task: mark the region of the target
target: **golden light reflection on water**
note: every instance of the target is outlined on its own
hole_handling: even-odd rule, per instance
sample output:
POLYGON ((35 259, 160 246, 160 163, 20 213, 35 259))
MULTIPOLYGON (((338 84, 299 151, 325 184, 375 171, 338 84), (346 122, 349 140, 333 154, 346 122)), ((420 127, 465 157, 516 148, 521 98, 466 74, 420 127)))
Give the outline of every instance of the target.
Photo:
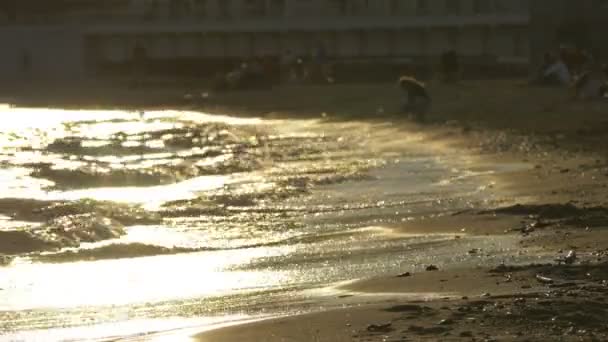
MULTIPOLYGON (((3 124, 7 129, 18 128, 47 128, 67 122, 82 121, 116 120, 140 118, 140 112, 117 110, 72 110, 18 107, 0 106, 0 115, 10 116, 12 118, 3 124)), ((170 110, 155 110, 151 111, 145 111, 145 119, 153 120, 160 119, 166 120, 173 119, 203 123, 213 122, 216 123, 225 123, 231 125, 253 125, 261 123, 263 120, 256 118, 239 118, 230 116, 212 115, 199 112, 178 111, 170 110)))
POLYGON ((263 288, 278 286, 290 279, 289 272, 261 271, 230 271, 231 266, 247 264, 256 258, 282 255, 289 252, 282 248, 258 248, 220 252, 208 252, 130 259, 58 264, 17 263, 11 267, 0 269, 0 288, 4 289, 5 295, 0 297, 0 310, 24 310, 36 308, 64 308, 86 306, 124 305, 184 298, 220 296, 263 288))
MULTIPOLYGON (((178 159, 164 159, 174 157, 185 158, 195 153, 203 153, 195 148, 190 151, 181 151, 176 154, 163 152, 147 154, 144 161, 139 154, 119 156, 82 156, 77 160, 69 160, 53 153, 30 151, 20 151, 18 147, 28 147, 39 148, 46 144, 70 135, 74 129, 79 136, 100 139, 108 138, 117 133, 135 134, 179 127, 183 127, 183 122, 204 123, 225 123, 231 125, 248 125, 259 124, 262 120, 255 118, 244 119, 227 116, 210 115, 198 112, 167 111, 146 111, 143 120, 139 112, 134 112, 115 110, 74 110, 27 108, 15 108, 3 105, 0 109, 0 115, 12 118, 3 123, 3 129, 6 134, 0 135, 0 147, 10 154, 10 163, 52 163, 54 168, 74 170, 92 161, 107 163, 106 170, 115 169, 133 170, 153 167, 159 165, 177 165, 185 162, 178 159), (28 137, 20 141, 19 137, 28 137)), ((210 176, 194 178, 177 184, 147 187, 129 187, 115 188, 109 187, 68 191, 46 191, 47 188, 55 184, 51 181, 29 177, 29 169, 12 168, 0 170, 0 187, 4 197, 31 198, 46 200, 76 200, 85 198, 142 204, 146 204, 146 208, 155 208, 166 202, 194 198, 197 192, 205 191, 219 188, 231 182, 231 176, 210 176)), ((199 166, 208 166, 226 161, 231 155, 222 155, 215 158, 211 158, 189 163, 199 166)), ((107 146, 108 140, 84 141, 84 147, 100 147, 107 146)), ((163 148, 162 141, 150 141, 144 143, 150 148, 163 148)), ((141 141, 126 141, 124 147, 137 147, 141 145, 141 141)))
POLYGON ((46 342, 59 340, 64 341, 138 341, 161 342, 188 341, 192 335, 208 330, 252 321, 252 317, 245 315, 232 315, 219 317, 203 317, 194 319, 178 318, 130 320, 108 324, 88 325, 78 327, 28 331, 4 336, 0 336, 2 340, 13 341, 46 342), (56 336, 61 336, 60 340, 56 336))
POLYGON ((141 187, 96 188, 61 192, 51 192, 43 196, 43 199, 54 200, 70 200, 91 199, 103 201, 112 201, 121 203, 138 204, 143 205, 146 209, 153 210, 157 209, 166 202, 193 199, 197 197, 197 192, 207 191, 220 188, 232 182, 233 178, 229 176, 205 176, 187 180, 179 183, 161 186, 141 187))
MULTIPOLYGON (((23 197, 52 200, 76 200, 86 198, 138 204, 154 210, 165 202, 196 198, 198 193, 237 184, 238 191, 253 194, 272 191, 276 177, 301 176, 305 181, 316 174, 358 171, 360 163, 374 168, 381 165, 375 158, 383 158, 385 153, 400 157, 405 145, 422 139, 421 134, 404 133, 395 127, 354 122, 323 124, 316 120, 264 121, 265 140, 278 140, 274 151, 264 145, 266 169, 240 174, 198 177, 171 185, 91 188, 71 191, 46 190, 53 182, 30 178, 26 163, 45 162, 59 168, 75 169, 89 162, 103 165, 104 170, 124 169, 128 171, 189 163, 198 166, 221 164, 234 157, 229 151, 218 156, 196 159, 207 151, 196 147, 166 152, 163 139, 140 141, 140 134, 198 123, 216 122, 231 125, 256 125, 263 122, 258 119, 242 119, 176 111, 154 111, 143 114, 124 111, 73 111, 18 108, 0 108, 0 114, 13 118, 4 128, 13 134, 0 135, 0 145, 6 152, 4 158, 24 167, 0 170, 0 189, 5 197, 23 197), (71 135, 101 140, 83 141, 82 147, 108 149, 85 156, 71 156, 68 147, 64 155, 18 150, 25 146, 41 146, 71 135), (127 139, 116 154, 111 136, 119 132, 139 135, 127 139), (273 152, 279 155, 294 151, 288 162, 267 157, 273 152), (142 143, 150 149, 143 159, 138 150, 142 143), (326 142, 334 139, 334 150, 328 149, 326 142), (356 137, 345 138, 346 132, 355 132, 356 137), (335 170, 340 161, 344 163, 344 170, 335 170), (312 148, 309 156, 305 156, 307 144, 312 148), (296 145, 295 149, 281 149, 289 144, 296 145), (357 167, 347 167, 357 160, 357 167)), ((323 224, 317 232, 298 225, 294 227, 280 220, 256 231, 256 224, 264 225, 273 219, 268 215, 255 217, 243 212, 242 220, 229 227, 221 225, 232 222, 222 221, 212 228, 198 224, 196 233, 186 235, 184 227, 129 227, 127 235, 119 239, 80 246, 93 249, 111 243, 146 243, 154 246, 195 248, 218 245, 218 240, 229 240, 221 248, 261 245, 253 249, 241 249, 127 259, 58 264, 30 263, 25 259, 18 259, 12 266, 0 269, 0 310, 51 309, 90 306, 114 306, 141 303, 156 303, 187 298, 202 298, 321 282, 336 278, 360 276, 357 272, 373 272, 385 259, 369 267, 366 257, 354 266, 353 255, 373 249, 377 253, 395 248, 401 254, 390 256, 396 260, 403 255, 403 246, 391 241, 401 239, 428 240, 428 235, 406 234, 375 226, 354 230, 324 231, 323 224), (341 257, 334 264, 329 261, 332 253, 341 257), (281 247, 263 247, 274 241, 280 242, 281 247), (308 239, 282 243, 300 235, 308 239), (278 263, 283 271, 272 271, 278 263)), ((419 164, 408 163, 398 163, 375 174, 382 181, 359 187, 341 183, 324 187, 333 198, 312 198, 328 209, 339 204, 338 195, 343 196, 347 205, 354 204, 352 210, 340 211, 335 215, 354 216, 356 206, 374 200, 379 196, 400 198, 407 192, 429 191, 427 178, 409 178, 405 187, 403 178, 419 164)), ((150 332, 150 326, 163 330, 161 322, 146 320, 96 327, 70 335, 68 330, 56 330, 62 336, 127 335, 136 331, 150 332)), ((258 139, 256 135, 241 137, 226 131, 226 145, 237 139, 258 139)), ((167 328, 182 327, 181 322, 168 323, 167 328)), ((384 205, 372 206, 369 211, 379 212, 384 205)), ((430 239, 441 240, 451 236, 435 235, 430 239)), ((296 218, 297 224, 311 218, 296 218)), ((67 322, 77 325, 83 322, 67 322)))

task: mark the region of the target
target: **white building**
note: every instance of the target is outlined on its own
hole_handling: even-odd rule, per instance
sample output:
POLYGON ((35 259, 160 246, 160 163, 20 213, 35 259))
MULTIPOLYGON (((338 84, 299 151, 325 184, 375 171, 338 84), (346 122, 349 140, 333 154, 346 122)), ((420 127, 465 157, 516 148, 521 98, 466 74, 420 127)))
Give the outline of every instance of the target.
POLYGON ((259 55, 279 55, 287 49, 299 54, 307 54, 314 47, 322 43, 330 56, 339 59, 364 58, 432 58, 452 48, 464 56, 496 56, 499 61, 527 62, 529 50, 527 34, 529 20, 528 0, 102 0, 65 0, 62 8, 48 6, 49 0, 21 0, 25 5, 5 11, 4 24, 0 29, 0 41, 6 49, 0 57, 0 74, 17 77, 26 72, 45 77, 63 76, 82 77, 99 74, 107 66, 129 63, 135 44, 144 46, 150 60, 211 59, 240 58, 259 55))

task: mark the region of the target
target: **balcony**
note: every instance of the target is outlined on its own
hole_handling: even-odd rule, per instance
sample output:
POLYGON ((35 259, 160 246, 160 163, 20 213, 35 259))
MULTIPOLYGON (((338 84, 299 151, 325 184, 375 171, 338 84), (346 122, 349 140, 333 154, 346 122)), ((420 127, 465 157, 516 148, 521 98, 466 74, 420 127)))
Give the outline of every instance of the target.
POLYGON ((44 4, 49 0, 20 0, 27 4, 34 1, 38 7, 25 7, 19 4, 14 20, 5 20, 4 24, 42 25, 121 26, 159 25, 179 27, 222 28, 222 30, 232 30, 228 25, 236 25, 240 30, 247 29, 252 31, 290 29, 311 29, 315 26, 326 27, 366 27, 457 26, 469 25, 514 23, 527 24, 529 15, 524 12, 512 10, 491 11, 480 2, 478 8, 465 8, 450 2, 449 7, 432 7, 430 1, 416 1, 416 7, 406 7, 404 3, 392 1, 383 6, 380 0, 365 2, 354 2, 346 0, 327 0, 321 7, 314 1, 264 0, 141 0, 129 2, 128 0, 107 0, 101 1, 79 0, 78 5, 62 6, 62 11, 44 4))
POLYGON ((481 26, 527 26, 529 22, 529 15, 513 14, 515 15, 491 15, 412 17, 405 20, 400 17, 340 17, 339 19, 330 17, 318 17, 313 20, 309 18, 260 18, 242 19, 237 21, 165 22, 152 25, 148 24, 127 23, 120 25, 115 24, 111 25, 104 24, 88 25, 86 31, 90 33, 113 33, 162 32, 185 33, 216 32, 247 32, 251 33, 262 32, 282 32, 295 31, 304 32, 354 30, 387 30, 410 29, 456 28, 481 26))

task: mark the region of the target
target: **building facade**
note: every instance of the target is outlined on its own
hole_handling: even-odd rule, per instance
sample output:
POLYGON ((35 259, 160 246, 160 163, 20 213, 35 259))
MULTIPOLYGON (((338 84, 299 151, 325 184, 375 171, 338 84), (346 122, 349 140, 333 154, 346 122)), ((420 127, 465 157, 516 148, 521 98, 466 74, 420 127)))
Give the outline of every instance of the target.
POLYGON ((456 50, 464 57, 493 56, 497 62, 527 63, 529 54, 528 26, 529 22, 528 0, 103 0, 58 0, 53 2, 46 0, 19 0, 0 8, 0 40, 10 47, 0 62, 4 73, 16 76, 25 71, 47 76, 66 75, 85 77, 111 70, 108 66, 125 64, 131 60, 135 46, 143 46, 149 59, 159 61, 231 59, 259 56, 279 56, 287 50, 305 56, 321 44, 330 56, 337 59, 433 58, 448 50, 456 50), (54 65, 53 70, 48 70, 49 65, 54 65))

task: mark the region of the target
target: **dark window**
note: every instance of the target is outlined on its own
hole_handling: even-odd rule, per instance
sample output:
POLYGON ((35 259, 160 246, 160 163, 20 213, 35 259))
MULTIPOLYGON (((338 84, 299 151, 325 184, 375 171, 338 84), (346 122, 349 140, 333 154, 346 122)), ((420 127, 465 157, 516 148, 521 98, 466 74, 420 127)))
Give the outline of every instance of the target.
POLYGON ((245 9, 246 15, 249 17, 260 17, 265 15, 266 11, 265 3, 264 0, 246 0, 245 3, 246 8, 245 9))
POLYGON ((491 11, 492 5, 490 0, 474 0, 473 5, 473 9, 474 13, 479 14, 487 13, 491 11))
POLYGON ((428 0, 417 0, 416 5, 416 9, 418 14, 428 14, 429 12, 429 5, 428 0))
POLYGON ((197 16, 203 18, 207 16, 207 0, 196 0, 195 3, 195 8, 197 16))
POLYGON ((595 0, 595 6, 602 9, 608 9, 608 0, 595 0))
POLYGON ((285 10, 285 0, 271 0, 270 3, 269 7, 269 11, 271 15, 283 15, 285 10))
POLYGON ((447 13, 450 14, 459 14, 461 11, 461 1, 459 0, 445 0, 447 13))
POLYGON ((219 6, 219 16, 222 18, 226 19, 231 17, 231 9, 232 5, 230 0, 222 0, 218 2, 219 6))

